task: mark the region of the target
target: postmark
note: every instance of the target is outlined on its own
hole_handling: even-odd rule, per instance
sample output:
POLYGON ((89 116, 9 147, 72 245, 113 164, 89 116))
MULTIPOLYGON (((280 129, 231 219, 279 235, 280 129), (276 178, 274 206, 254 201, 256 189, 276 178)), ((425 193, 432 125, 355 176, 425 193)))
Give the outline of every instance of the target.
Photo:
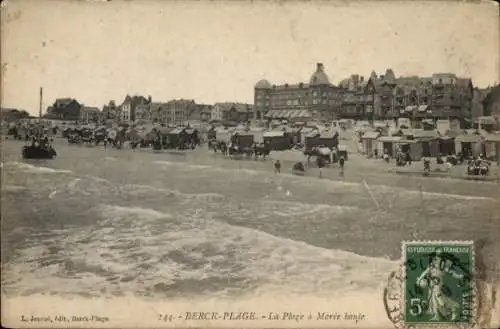
POLYGON ((474 245, 472 241, 412 241, 403 243, 403 253, 401 319, 405 326, 428 325, 457 325, 461 327, 472 327, 475 318, 474 245))

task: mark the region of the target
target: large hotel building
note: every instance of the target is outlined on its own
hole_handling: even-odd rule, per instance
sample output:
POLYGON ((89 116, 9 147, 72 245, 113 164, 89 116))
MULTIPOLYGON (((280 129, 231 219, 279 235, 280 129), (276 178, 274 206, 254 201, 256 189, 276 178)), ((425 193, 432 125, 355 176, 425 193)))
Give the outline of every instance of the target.
POLYGON ((338 113, 342 103, 342 99, 340 89, 330 83, 322 63, 318 63, 315 71, 312 75, 308 83, 273 85, 267 80, 260 80, 255 86, 254 102, 256 118, 300 119, 310 117, 330 121, 336 118, 335 115, 338 113))

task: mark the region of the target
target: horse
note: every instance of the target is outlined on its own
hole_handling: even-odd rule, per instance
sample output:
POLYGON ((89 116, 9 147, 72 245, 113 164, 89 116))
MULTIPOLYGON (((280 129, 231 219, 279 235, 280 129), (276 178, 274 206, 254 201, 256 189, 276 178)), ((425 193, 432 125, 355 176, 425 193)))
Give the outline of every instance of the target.
POLYGON ((305 150, 303 154, 307 156, 307 160, 309 164, 311 157, 315 156, 317 158, 322 158, 324 162, 330 164, 332 159, 331 158, 331 151, 327 154, 323 152, 317 147, 316 146, 309 150, 305 150))
POLYGON ((228 151, 228 146, 226 142, 224 141, 212 140, 214 141, 209 142, 209 146, 215 153, 219 151, 223 154, 226 155, 227 155, 228 151))
POLYGON ((254 155, 256 160, 260 155, 265 160, 268 155, 269 157, 271 149, 270 148, 267 144, 254 144, 253 147, 254 155))

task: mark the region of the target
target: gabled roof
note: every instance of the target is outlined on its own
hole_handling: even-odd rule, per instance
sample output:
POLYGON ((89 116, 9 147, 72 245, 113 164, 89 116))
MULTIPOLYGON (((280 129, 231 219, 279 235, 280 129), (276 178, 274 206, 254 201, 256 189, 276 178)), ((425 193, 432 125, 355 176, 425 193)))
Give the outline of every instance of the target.
POLYGON ((136 104, 146 104, 150 101, 145 97, 140 95, 137 95, 131 96, 127 94, 122 104, 128 102, 130 102, 136 104))
POLYGON ((213 105, 203 104, 196 104, 197 109, 199 109, 201 114, 207 114, 211 113, 211 112, 213 105))
POLYGON ((75 99, 69 98, 58 98, 60 99, 56 99, 55 103, 55 107, 64 107, 68 105, 74 101, 76 101, 75 99))

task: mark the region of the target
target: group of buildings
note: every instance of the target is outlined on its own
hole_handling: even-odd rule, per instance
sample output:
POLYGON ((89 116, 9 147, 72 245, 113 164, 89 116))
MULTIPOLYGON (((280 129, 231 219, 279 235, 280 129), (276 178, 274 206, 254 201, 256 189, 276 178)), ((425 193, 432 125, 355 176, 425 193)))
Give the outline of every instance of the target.
POLYGON ((259 81, 254 88, 255 118, 268 118, 292 121, 304 121, 311 120, 330 121, 338 119, 373 120, 395 120, 402 118, 409 118, 413 126, 419 128, 423 120, 450 120, 461 126, 469 126, 475 119, 488 115, 500 115, 500 109, 485 107, 484 101, 493 88, 482 89, 474 88, 471 78, 461 78, 451 73, 438 73, 428 77, 397 77, 392 69, 387 69, 385 73, 380 75, 373 71, 368 78, 355 74, 335 85, 331 84, 322 63, 318 63, 315 71, 311 77, 309 83, 287 84, 275 85, 264 79, 259 81))
POLYGON ((120 105, 112 101, 100 108, 86 106, 71 98, 59 98, 48 108, 44 117, 51 119, 71 120, 89 122, 112 120, 122 123, 132 123, 138 121, 150 121, 164 123, 168 125, 182 125, 190 121, 213 121, 238 123, 252 121, 269 121, 273 120, 293 122, 322 121, 328 122, 340 119, 373 120, 395 120, 402 118, 409 118, 414 128, 419 128, 423 120, 450 120, 461 126, 469 127, 477 118, 493 115, 500 115, 500 86, 484 89, 474 88, 470 78, 461 78, 451 73, 437 73, 429 77, 397 77, 391 68, 379 76, 374 70, 368 77, 355 74, 343 80, 337 85, 331 84, 323 63, 318 63, 308 82, 273 84, 264 78, 254 85, 254 104, 227 102, 211 104, 197 104, 195 100, 177 99, 164 102, 153 101, 152 97, 126 95, 120 105))
POLYGON ((172 100, 165 102, 154 102, 151 96, 146 97, 142 96, 134 96, 126 95, 122 103, 117 105, 115 101, 111 101, 100 109, 96 107, 89 107, 79 103, 77 100, 69 98, 57 99, 53 105, 47 108, 47 113, 43 116, 48 119, 58 119, 67 121, 94 122, 103 122, 108 120, 112 120, 121 123, 131 123, 141 121, 147 121, 164 123, 168 125, 182 125, 190 121, 207 121, 246 122, 252 119, 253 115, 253 105, 234 102, 217 103, 213 105, 202 104, 198 104, 193 100, 182 99, 172 100))

